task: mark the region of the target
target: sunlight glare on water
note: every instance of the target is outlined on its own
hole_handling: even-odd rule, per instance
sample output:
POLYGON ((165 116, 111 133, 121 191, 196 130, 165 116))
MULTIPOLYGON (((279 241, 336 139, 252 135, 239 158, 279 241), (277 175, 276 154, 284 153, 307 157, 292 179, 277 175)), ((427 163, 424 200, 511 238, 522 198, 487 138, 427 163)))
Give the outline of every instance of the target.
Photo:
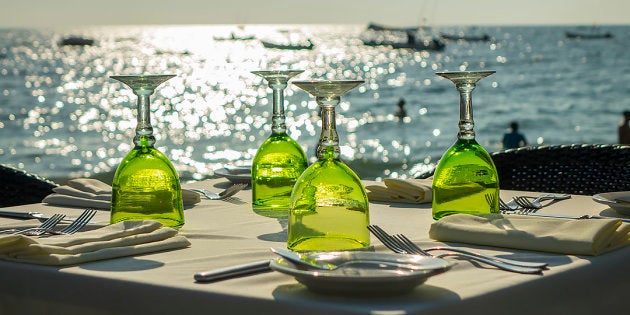
MULTIPOLYGON (((117 75, 173 73, 176 77, 159 86, 152 98, 151 115, 157 147, 169 157, 184 180, 211 177, 216 169, 229 165, 249 165, 259 145, 270 135, 270 90, 264 81, 250 71, 270 69, 301 69, 306 71, 294 79, 323 79, 366 80, 364 84, 345 95, 336 111, 342 158, 363 178, 408 177, 433 167, 440 155, 455 141, 458 116, 458 96, 452 84, 436 76, 434 71, 451 70, 492 69, 498 73, 475 89, 475 129, 479 142, 491 152, 500 149, 500 137, 511 120, 519 120, 523 131, 535 144, 589 143, 613 143, 616 138, 610 127, 618 122, 619 114, 630 101, 622 86, 630 77, 618 60, 627 60, 627 50, 620 49, 624 40, 616 37, 605 52, 567 40, 542 28, 494 28, 490 30, 497 40, 489 43, 448 43, 446 51, 434 52, 364 46, 359 39, 365 26, 245 26, 222 25, 218 26, 190 26, 96 27, 79 30, 0 30, 0 129, 5 136, 0 139, 0 163, 12 165, 49 178, 79 177, 114 171, 124 156, 132 149, 136 123, 136 97, 128 87, 108 77, 117 75), (296 51, 265 49, 258 40, 218 40, 236 31, 246 33, 260 39, 278 38, 288 35, 312 38, 316 49, 296 51), (56 43, 68 33, 96 39, 95 45, 82 47, 60 46, 56 43), (393 114, 400 97, 406 98, 408 116, 400 120, 393 114), (546 45, 532 43, 545 40, 546 45)), ((312 162, 320 128, 317 104, 313 97, 289 84, 285 92, 288 133, 301 144, 312 162)))

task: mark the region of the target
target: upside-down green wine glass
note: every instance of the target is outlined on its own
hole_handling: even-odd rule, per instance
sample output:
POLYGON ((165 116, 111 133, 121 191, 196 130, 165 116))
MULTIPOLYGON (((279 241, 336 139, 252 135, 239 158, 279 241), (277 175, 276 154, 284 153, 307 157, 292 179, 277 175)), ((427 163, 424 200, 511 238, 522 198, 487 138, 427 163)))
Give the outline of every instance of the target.
POLYGON ((341 80, 339 81, 296 81, 292 83, 314 96, 321 109, 322 131, 316 151, 318 160, 307 168, 301 175, 293 188, 289 208, 289 219, 287 248, 297 251, 316 251, 361 249, 369 246, 370 242, 368 227, 369 223, 369 207, 365 189, 359 178, 340 158, 339 136, 336 129, 335 108, 340 102, 341 96, 364 82, 360 81, 341 80))
POLYGON ((286 216, 292 189, 297 179, 308 166, 307 158, 303 150, 298 143, 287 134, 287 128, 285 123, 284 96, 284 91, 290 78, 303 72, 303 70, 271 70, 269 71, 252 71, 252 73, 264 78, 272 90, 272 117, 271 134, 258 149, 252 164, 252 199, 254 209, 258 211, 271 211, 278 210, 286 216))
POLYGON ((138 98, 137 103, 138 108, 137 117, 136 135, 133 139, 134 147, 124 158, 117 168, 112 184, 111 223, 132 220, 156 220, 169 227, 181 227, 184 223, 182 195, 179 177, 172 164, 164 154, 154 147, 155 139, 150 121, 150 97, 158 86, 175 75, 130 75, 128 76, 111 76, 111 78, 119 81, 130 87, 138 98))
POLYGON ((492 159, 485 149, 475 141, 475 136, 471 94, 479 80, 496 72, 494 71, 464 71, 462 72, 440 72, 436 74, 452 81, 455 85, 460 94, 460 107, 459 130, 455 144, 448 149, 439 162, 434 174, 432 187, 433 191, 432 212, 433 218, 437 220, 448 215, 458 213, 478 214, 491 213, 498 213, 499 187, 499 181, 497 171, 492 159))

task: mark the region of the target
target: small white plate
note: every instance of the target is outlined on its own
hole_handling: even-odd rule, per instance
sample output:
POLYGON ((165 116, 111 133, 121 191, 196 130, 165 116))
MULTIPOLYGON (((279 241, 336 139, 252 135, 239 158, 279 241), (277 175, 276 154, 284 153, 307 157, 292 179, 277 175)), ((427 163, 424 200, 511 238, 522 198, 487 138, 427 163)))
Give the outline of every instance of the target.
POLYGON ((623 198, 627 199, 630 198, 630 191, 622 191, 618 192, 610 192, 597 194, 592 197, 594 201, 607 205, 614 210, 620 214, 626 215, 630 215, 630 202, 619 201, 615 200, 619 198, 623 198))
POLYGON ((325 261, 338 265, 351 260, 369 260, 400 263, 412 265, 417 269, 396 268, 375 264, 366 264, 356 268, 351 265, 333 270, 315 270, 296 265, 282 258, 271 261, 270 267, 279 272, 291 275, 298 281, 314 292, 326 294, 333 294, 371 296, 388 296, 402 294, 409 292, 432 276, 445 272, 451 268, 454 264, 443 259, 418 255, 407 255, 353 251, 343 252, 326 252, 306 254, 307 258, 325 261))
POLYGON ((251 184, 251 166, 231 166, 233 167, 217 169, 214 173, 219 176, 226 178, 233 183, 242 183, 251 184))

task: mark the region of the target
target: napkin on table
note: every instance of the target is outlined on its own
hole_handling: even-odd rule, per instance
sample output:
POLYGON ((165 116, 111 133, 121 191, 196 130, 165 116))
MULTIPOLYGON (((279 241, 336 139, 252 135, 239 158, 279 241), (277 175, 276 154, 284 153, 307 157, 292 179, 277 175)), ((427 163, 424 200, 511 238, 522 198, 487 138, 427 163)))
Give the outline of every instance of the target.
POLYGON ((189 241, 183 236, 177 235, 177 230, 167 227, 156 221, 145 220, 143 221, 124 221, 93 230, 69 235, 63 235, 43 238, 31 237, 23 235, 6 235, 0 236, 0 259, 12 261, 44 265, 53 265, 57 266, 78 264, 87 262, 148 253, 152 252, 182 248, 190 245, 189 241))
POLYGON ((366 186, 368 198, 371 201, 399 202, 402 203, 428 203, 432 201, 432 179, 400 179, 388 178, 384 180, 384 185, 380 184, 368 185, 366 186))
MULTIPOLYGON (((83 207, 101 209, 110 209, 112 190, 111 186, 96 179, 85 178, 71 179, 66 185, 53 188, 54 193, 47 196, 41 201, 45 203, 68 206, 83 207)), ((201 199, 199 194, 189 190, 182 189, 182 197, 184 206, 192 205, 198 203, 201 199)))
POLYGON ((505 216, 498 214, 481 215, 455 214, 441 218, 430 226, 429 236, 433 239, 445 242, 454 242, 547 252, 576 255, 597 255, 630 245, 630 224, 624 223, 617 219, 568 219, 510 215, 505 216))

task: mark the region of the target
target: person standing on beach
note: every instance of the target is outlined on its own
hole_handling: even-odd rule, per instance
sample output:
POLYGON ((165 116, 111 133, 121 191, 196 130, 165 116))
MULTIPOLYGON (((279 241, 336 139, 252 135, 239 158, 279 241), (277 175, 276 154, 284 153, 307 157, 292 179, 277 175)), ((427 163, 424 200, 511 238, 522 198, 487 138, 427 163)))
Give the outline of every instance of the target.
POLYGON ((518 131, 519 126, 517 122, 513 121, 510 125, 511 132, 504 134, 502 144, 503 142, 503 148, 506 149, 518 148, 527 145, 527 142, 523 134, 518 131))
POLYGON ((618 129, 619 140, 619 144, 630 144, 630 111, 623 111, 624 119, 618 129))

